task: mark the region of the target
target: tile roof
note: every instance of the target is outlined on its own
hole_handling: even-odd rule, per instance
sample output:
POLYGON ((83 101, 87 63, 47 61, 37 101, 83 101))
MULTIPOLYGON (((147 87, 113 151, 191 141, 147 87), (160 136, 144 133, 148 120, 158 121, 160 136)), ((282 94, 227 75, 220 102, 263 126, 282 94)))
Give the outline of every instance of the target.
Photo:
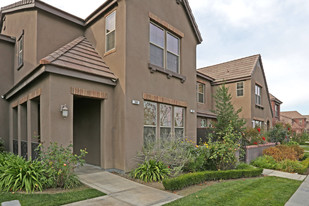
POLYGON ((35 2, 35 0, 22 0, 11 4, 4 7, 1 7, 2 12, 3 10, 7 10, 21 6, 25 5, 34 4, 35 2))
POLYGON ((199 72, 208 76, 215 79, 214 83, 222 82, 232 80, 236 80, 244 78, 251 78, 251 76, 256 65, 260 57, 259 53, 258 55, 255 55, 235 60, 234 60, 219 64, 210 66, 203 68, 198 69, 198 73, 199 72))
POLYGON ((293 119, 306 118, 298 112, 296 111, 287 111, 285 112, 280 112, 280 115, 284 117, 291 118, 289 119, 293 119))
POLYGON ((83 37, 79 37, 46 57, 40 60, 40 64, 45 65, 53 65, 85 73, 89 73, 98 76, 100 76, 112 79, 118 79, 105 63, 100 55, 96 51, 92 45, 87 39, 88 38, 81 36, 83 37))
POLYGON ((269 94, 270 100, 273 101, 278 102, 276 103, 282 104, 283 102, 270 93, 269 94))

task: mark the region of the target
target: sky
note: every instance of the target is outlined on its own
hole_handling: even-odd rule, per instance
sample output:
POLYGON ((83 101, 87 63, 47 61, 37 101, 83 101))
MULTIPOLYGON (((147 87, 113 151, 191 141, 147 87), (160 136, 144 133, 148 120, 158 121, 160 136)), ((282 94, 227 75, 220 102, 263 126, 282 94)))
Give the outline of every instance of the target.
MULTIPOLYGON (((189 0, 190 5, 201 33, 204 41, 197 48, 197 67, 200 68, 256 54, 261 54, 269 91, 271 93, 283 102, 281 106, 281 111, 292 111, 296 110, 305 115, 309 114, 309 88, 306 88, 309 80, 309 69, 308 65, 309 53, 309 0, 260 0, 256 1, 248 0, 189 0)), ((104 0, 87 0, 87 6, 84 1, 68 0, 42 0, 45 2, 84 19, 104 2, 104 0)), ((2 7, 15 2, 17 0, 0 0, 0 7, 2 7)))

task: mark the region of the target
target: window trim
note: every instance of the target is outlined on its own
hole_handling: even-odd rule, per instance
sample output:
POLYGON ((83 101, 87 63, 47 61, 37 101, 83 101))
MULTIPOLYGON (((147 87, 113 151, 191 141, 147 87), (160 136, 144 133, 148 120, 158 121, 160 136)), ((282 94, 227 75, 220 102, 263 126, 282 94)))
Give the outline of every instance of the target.
POLYGON ((197 102, 201 104, 205 104, 206 100, 205 102, 205 93, 206 85, 204 83, 198 82, 197 83, 197 102), (199 91, 199 85, 202 85, 203 91, 203 93, 201 93, 199 91), (203 102, 198 101, 200 100, 199 97, 199 96, 201 94, 203 95, 203 102))
POLYGON ((17 41, 17 70, 19 70, 23 67, 24 63, 24 30, 22 30, 22 34, 20 36, 17 41), (22 41, 22 50, 20 50, 20 45, 22 41), (21 56, 21 58, 22 62, 20 64, 19 60, 21 56))
POLYGON ((240 81, 242 82, 237 82, 236 85, 236 96, 239 97, 243 97, 244 95, 244 81, 240 81), (238 88, 238 84, 242 83, 240 84, 242 84, 242 88, 238 88), (238 91, 241 91, 242 89, 242 95, 238 95, 238 91))
POLYGON ((262 104, 262 87, 260 85, 256 84, 255 85, 255 104, 259 106, 262 104), (257 92, 257 87, 259 90, 259 92, 257 92), (259 98, 259 102, 258 100, 259 98), (258 93, 260 94, 257 94, 258 93))
POLYGON ((104 30, 105 36, 105 56, 108 52, 108 54, 112 52, 116 49, 116 31, 117 33, 116 28, 116 20, 117 14, 115 9, 114 11, 110 12, 105 18, 105 32, 104 30), (109 17, 114 14, 115 14, 114 19, 115 23, 115 27, 114 30, 111 31, 107 33, 107 28, 106 30, 107 25, 107 21, 108 17, 109 17), (113 32, 115 32, 114 39, 115 37, 114 42, 114 47, 108 50, 107 49, 107 36, 113 32))
POLYGON ((275 117, 279 117, 279 105, 275 104, 274 107, 275 113, 275 117))
MULTIPOLYGON (((153 45, 161 49, 163 49, 163 67, 149 63, 149 65, 155 66, 161 68, 165 71, 167 72, 171 72, 176 74, 180 74, 181 72, 181 49, 181 39, 178 35, 173 33, 166 28, 151 20, 150 19, 149 26, 149 45, 152 45, 153 45), (156 27, 164 31, 164 48, 150 41, 150 35, 151 37, 150 28, 151 24, 156 27), (167 54, 169 53, 178 57, 178 65, 177 72, 172 71, 172 70, 167 68, 167 54), (167 40, 168 34, 176 39, 177 39, 178 43, 179 54, 175 54, 174 52, 168 50, 167 47, 167 40)), ((150 46, 149 47, 149 62, 151 62, 150 57, 150 46)))

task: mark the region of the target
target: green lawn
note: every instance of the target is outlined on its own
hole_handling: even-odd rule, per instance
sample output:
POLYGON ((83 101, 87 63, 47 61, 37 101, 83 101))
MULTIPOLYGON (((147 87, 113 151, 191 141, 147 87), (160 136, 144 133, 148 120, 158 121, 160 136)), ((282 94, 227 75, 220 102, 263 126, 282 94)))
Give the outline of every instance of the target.
POLYGON ((304 148, 305 151, 309 151, 309 145, 300 145, 300 147, 304 148))
POLYGON ((222 183, 213 185, 206 188, 198 192, 185 197, 165 205, 168 206, 192 206, 201 205, 232 206, 236 205, 239 206, 268 206, 270 205, 275 206, 284 205, 294 193, 302 182, 298 181, 286 179, 275 177, 264 177, 262 178, 246 179, 227 182, 222 183))
POLYGON ((74 202, 84 200, 101 196, 105 195, 105 194, 97 190, 84 187, 80 188, 78 188, 71 190, 66 191, 62 193, 52 194, 27 194, 15 193, 15 194, 4 192, 0 192, 0 203, 5 201, 18 200, 19 200, 22 206, 53 206, 71 203, 74 202))

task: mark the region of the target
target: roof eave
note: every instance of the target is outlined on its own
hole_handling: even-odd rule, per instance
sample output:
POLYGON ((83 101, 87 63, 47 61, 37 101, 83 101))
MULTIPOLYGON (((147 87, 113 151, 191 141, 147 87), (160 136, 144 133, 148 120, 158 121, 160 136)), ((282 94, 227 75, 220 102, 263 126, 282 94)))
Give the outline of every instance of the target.
POLYGON ((197 76, 205 79, 212 82, 216 80, 215 79, 198 71, 197 72, 197 76))
POLYGON ((99 7, 88 16, 85 20, 85 24, 86 26, 90 24, 97 19, 100 15, 106 11, 115 4, 116 4, 118 0, 108 0, 106 1, 99 7))

